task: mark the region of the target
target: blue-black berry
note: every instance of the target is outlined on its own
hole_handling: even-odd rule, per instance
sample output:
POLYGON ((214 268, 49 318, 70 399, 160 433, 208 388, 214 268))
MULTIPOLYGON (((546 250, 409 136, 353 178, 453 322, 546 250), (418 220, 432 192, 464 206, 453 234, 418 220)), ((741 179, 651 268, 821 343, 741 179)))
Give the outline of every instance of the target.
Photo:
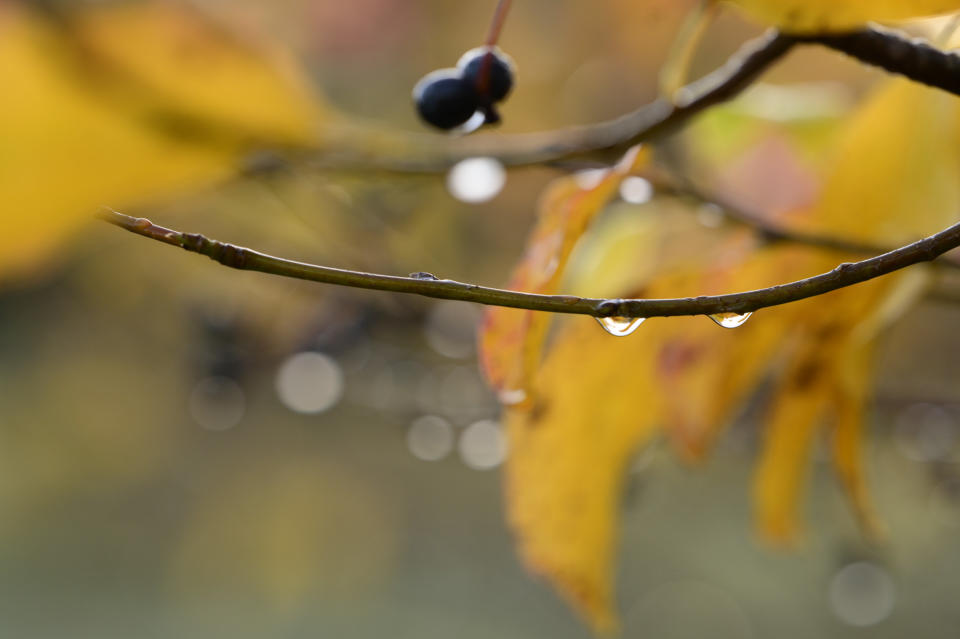
POLYGON ((511 58, 497 47, 482 46, 471 50, 465 53, 460 59, 457 66, 461 71, 465 80, 473 85, 481 99, 489 105, 503 101, 508 96, 514 85, 515 66, 511 58))
POLYGON ((413 91, 413 97, 419 114, 424 121, 440 129, 449 130, 466 123, 481 107, 481 101, 473 85, 465 80, 460 69, 441 69, 427 74, 418 82, 413 91))

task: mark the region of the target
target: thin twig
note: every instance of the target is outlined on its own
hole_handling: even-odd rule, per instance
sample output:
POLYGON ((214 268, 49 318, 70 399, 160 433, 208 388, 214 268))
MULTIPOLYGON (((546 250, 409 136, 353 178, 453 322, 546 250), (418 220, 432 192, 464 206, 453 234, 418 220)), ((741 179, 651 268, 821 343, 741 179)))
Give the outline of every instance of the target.
POLYGON ((841 264, 831 271, 813 277, 763 289, 724 295, 690 298, 635 300, 585 298, 563 295, 542 295, 518 292, 435 278, 423 272, 410 278, 345 270, 292 261, 210 239, 198 234, 184 233, 158 226, 143 218, 136 218, 110 211, 101 215, 105 221, 142 236, 206 256, 228 267, 341 286, 413 294, 429 297, 556 313, 588 315, 598 317, 659 317, 705 315, 728 313, 742 314, 817 296, 888 274, 915 264, 931 261, 960 245, 960 223, 932 236, 879 256, 859 262, 841 264))
MULTIPOLYGON (((796 230, 770 221, 761 215, 747 210, 719 196, 708 193, 695 184, 693 180, 681 175, 664 171, 658 171, 654 174, 648 175, 658 195, 670 197, 718 207, 726 219, 753 230, 767 242, 786 242, 839 253, 866 255, 873 256, 889 252, 892 247, 854 241, 832 235, 796 230)), ((942 256, 936 260, 934 265, 955 270, 960 269, 960 263, 949 256, 942 256)))
POLYGON ((501 35, 508 15, 512 5, 512 0, 499 0, 486 41, 486 46, 492 47, 498 44, 501 35))

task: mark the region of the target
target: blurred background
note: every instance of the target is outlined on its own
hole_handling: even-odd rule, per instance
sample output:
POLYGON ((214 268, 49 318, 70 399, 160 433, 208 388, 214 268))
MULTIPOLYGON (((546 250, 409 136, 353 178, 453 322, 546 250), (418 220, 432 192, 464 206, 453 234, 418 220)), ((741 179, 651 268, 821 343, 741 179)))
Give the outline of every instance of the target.
MULTIPOLYGON (((498 405, 478 373, 474 335, 480 311, 470 305, 319 286, 231 270, 100 224, 90 224, 40 265, 4 280, 0 289, 0 637, 588 637, 588 631, 546 586, 523 573, 504 522, 498 468, 509 454, 500 431, 498 405)), ((884 547, 865 545, 821 453, 806 504, 809 530, 805 545, 791 553, 766 550, 751 531, 749 483, 757 448, 758 411, 747 410, 704 467, 685 467, 661 444, 641 454, 630 477, 618 577, 624 636, 682 638, 956 636, 960 475, 957 464, 960 361, 953 346, 960 307, 948 281, 888 332, 881 349, 869 455, 872 489, 890 534, 884 547)), ((499 166, 475 162, 442 177, 288 167, 219 183, 124 212, 286 257, 347 268, 399 274, 426 271, 447 278, 501 286, 519 255, 542 188, 563 169, 543 167, 503 172, 499 166)), ((482 42, 495 3, 428 0, 198 0, 191 4, 210 18, 289 49, 333 110, 401 129, 420 130, 408 97, 416 79, 482 42)), ((519 64, 518 87, 503 111, 503 132, 542 130, 614 117, 656 97, 657 72, 690 2, 674 0, 517 0, 501 43, 519 64)), ((831 53, 803 49, 765 76, 766 86, 701 121, 670 149, 691 164, 728 167, 713 186, 761 211, 777 198, 805 199, 828 133, 880 76, 831 53), (764 200, 754 172, 762 164, 764 185, 780 179, 764 200)), ((631 181, 610 214, 691 216, 706 228, 723 222, 716 208, 686 201, 662 202, 643 181, 631 181)), ((694 62, 694 76, 709 70, 760 30, 725 14, 708 34, 694 62)), ((32 4, 58 14, 110 3, 74 2, 32 4)))

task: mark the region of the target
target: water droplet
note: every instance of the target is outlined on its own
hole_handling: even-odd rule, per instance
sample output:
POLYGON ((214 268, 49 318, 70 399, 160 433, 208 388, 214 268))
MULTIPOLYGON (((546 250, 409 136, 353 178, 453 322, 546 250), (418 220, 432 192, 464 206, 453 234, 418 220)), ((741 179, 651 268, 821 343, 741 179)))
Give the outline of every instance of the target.
POLYGON ((710 315, 709 318, 722 327, 731 329, 743 326, 751 317, 754 313, 750 312, 742 314, 730 313, 723 313, 710 315))
POLYGON ((494 158, 479 157, 461 161, 452 168, 447 177, 447 187, 452 196, 463 202, 475 204, 490 201, 500 193, 506 184, 507 175, 503 164, 494 158))
POLYGON ((628 336, 635 332, 640 325, 647 319, 645 318, 613 317, 607 317, 603 318, 596 318, 603 328, 612 335, 619 337, 623 337, 628 336))

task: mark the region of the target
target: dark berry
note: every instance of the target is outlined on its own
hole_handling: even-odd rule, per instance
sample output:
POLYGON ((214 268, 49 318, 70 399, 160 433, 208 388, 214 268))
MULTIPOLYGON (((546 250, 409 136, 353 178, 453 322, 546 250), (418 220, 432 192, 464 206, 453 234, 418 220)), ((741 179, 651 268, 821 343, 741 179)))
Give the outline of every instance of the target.
POLYGON ((420 116, 426 122, 441 129, 448 130, 466 123, 480 107, 481 102, 473 86, 463 78, 462 73, 459 69, 441 69, 427 74, 416 85, 413 92, 413 98, 420 116))
POLYGON ((457 66, 462 70, 463 78, 474 86, 478 94, 489 103, 497 103, 503 101, 513 88, 515 71, 515 66, 511 58, 498 48, 485 46, 473 49, 465 53, 460 59, 457 66))

